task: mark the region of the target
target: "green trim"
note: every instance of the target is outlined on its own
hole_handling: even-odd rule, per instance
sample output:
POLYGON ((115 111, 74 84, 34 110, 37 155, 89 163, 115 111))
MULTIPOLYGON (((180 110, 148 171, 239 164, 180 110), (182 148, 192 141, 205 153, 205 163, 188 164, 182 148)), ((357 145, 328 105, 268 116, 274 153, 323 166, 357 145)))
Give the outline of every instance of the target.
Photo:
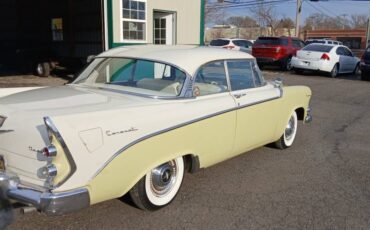
POLYGON ((121 43, 112 43, 112 47, 110 48, 114 48, 122 46, 126 46, 139 45, 145 45, 149 43, 125 43, 119 42, 121 43))
POLYGON ((107 0, 107 14, 108 20, 107 18, 108 24, 108 43, 109 49, 114 48, 113 39, 114 34, 113 33, 113 0, 107 0))
POLYGON ((204 45, 205 33, 205 0, 201 0, 200 3, 201 1, 201 7, 200 5, 201 10, 200 23, 200 45, 204 45))

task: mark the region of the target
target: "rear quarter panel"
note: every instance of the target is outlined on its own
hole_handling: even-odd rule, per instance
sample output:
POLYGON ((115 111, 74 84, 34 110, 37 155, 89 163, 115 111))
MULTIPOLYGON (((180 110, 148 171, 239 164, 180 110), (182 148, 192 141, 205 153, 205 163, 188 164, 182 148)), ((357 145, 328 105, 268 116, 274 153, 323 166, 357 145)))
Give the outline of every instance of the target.
POLYGON ((282 135, 289 120, 292 113, 296 110, 302 108, 304 109, 304 113, 303 120, 307 115, 307 109, 309 108, 309 104, 312 94, 311 88, 304 86, 288 86, 283 88, 283 95, 280 101, 280 108, 277 113, 278 119, 274 140, 278 140, 282 135))

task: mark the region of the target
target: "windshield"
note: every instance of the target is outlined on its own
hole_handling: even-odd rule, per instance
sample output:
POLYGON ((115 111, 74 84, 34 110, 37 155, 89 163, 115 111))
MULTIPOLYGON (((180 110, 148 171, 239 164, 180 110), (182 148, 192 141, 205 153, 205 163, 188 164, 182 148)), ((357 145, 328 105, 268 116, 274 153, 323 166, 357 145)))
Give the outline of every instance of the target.
POLYGON ((182 71, 170 65, 152 61, 126 58, 96 58, 91 65, 86 68, 76 80, 73 84, 78 84, 87 86, 111 88, 111 89, 124 91, 152 96, 167 96, 172 97, 180 94, 186 78, 186 74, 182 71))
POLYGON ((311 44, 307 46, 302 49, 303 50, 307 51, 322 52, 330 52, 332 50, 333 46, 327 45, 313 44, 311 44))

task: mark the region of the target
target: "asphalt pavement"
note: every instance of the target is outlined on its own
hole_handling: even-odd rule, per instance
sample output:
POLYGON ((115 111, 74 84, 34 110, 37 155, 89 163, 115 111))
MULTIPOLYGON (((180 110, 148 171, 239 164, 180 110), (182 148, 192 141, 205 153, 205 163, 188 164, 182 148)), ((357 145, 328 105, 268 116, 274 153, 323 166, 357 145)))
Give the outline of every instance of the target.
POLYGON ((98 204, 79 212, 63 216, 52 217, 34 212, 24 215, 17 214, 14 222, 7 229, 160 229, 329 229, 370 229, 370 82, 359 81, 359 76, 342 76, 336 79, 310 74, 300 76, 283 72, 269 70, 264 72, 267 79, 272 79, 280 76, 286 85, 308 85, 314 93, 311 103, 314 121, 308 125, 299 125, 298 134, 293 147, 283 151, 267 147, 260 148, 194 174, 186 174, 180 193, 170 206, 155 212, 145 212, 133 207, 127 198, 117 199, 98 204))

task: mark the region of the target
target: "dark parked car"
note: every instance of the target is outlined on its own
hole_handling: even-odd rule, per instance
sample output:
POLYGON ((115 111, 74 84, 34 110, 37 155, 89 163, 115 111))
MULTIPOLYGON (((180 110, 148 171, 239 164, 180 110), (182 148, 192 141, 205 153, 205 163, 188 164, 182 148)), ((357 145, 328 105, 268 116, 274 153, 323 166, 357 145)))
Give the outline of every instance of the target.
POLYGON ((254 44, 252 50, 252 55, 256 58, 258 63, 261 68, 265 65, 278 65, 284 70, 291 70, 291 60, 294 55, 296 55, 296 52, 305 46, 305 43, 301 40, 297 38, 289 37, 259 37, 254 44))
POLYGON ((362 57, 360 64, 361 72, 361 79, 365 81, 370 81, 370 46, 368 46, 365 52, 362 57))

